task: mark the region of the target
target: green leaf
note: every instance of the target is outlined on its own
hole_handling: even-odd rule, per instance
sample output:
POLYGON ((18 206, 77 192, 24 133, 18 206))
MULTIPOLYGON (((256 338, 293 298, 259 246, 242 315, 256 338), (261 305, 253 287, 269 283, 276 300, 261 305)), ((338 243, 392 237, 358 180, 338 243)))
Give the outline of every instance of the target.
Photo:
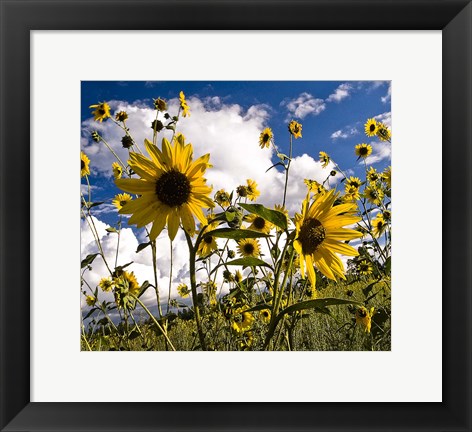
POLYGON ((106 231, 110 233, 118 233, 118 232, 115 228, 111 227, 107 227, 109 228, 106 228, 106 231))
POLYGON ((260 204, 242 204, 241 202, 240 206, 250 213, 255 214, 261 217, 279 227, 285 230, 287 229, 287 217, 281 212, 275 210, 269 209, 260 204))
POLYGON ((90 254, 83 260, 82 260, 81 264, 81 268, 84 268, 91 264, 94 260, 99 254, 97 253, 95 254, 90 254))
POLYGON ((271 309, 271 305, 266 304, 264 303, 265 304, 260 304, 253 307, 249 309, 245 310, 245 312, 251 312, 258 311, 266 309, 271 309))
POLYGON ((152 243, 150 242, 146 242, 148 243, 143 243, 139 244, 137 248, 136 253, 138 253, 144 249, 152 243))
POLYGON ((391 272, 391 257, 388 257, 385 263, 385 270, 386 274, 390 274, 391 272))
POLYGON ((223 228, 219 228, 221 229, 216 229, 208 232, 204 234, 205 236, 209 235, 210 236, 221 238, 227 238, 237 240, 239 240, 247 238, 251 238, 270 237, 269 235, 259 232, 250 230, 239 229, 223 228))
POLYGON ((97 308, 94 308, 90 309, 88 313, 83 317, 83 321, 84 320, 91 316, 94 312, 98 310, 97 308))
POLYGON ((278 320, 285 314, 291 313, 297 311, 305 310, 310 309, 320 309, 319 312, 327 313, 324 309, 328 306, 337 305, 350 304, 354 304, 362 306, 361 302, 336 298, 321 298, 317 299, 309 300, 294 304, 288 307, 281 311, 277 317, 278 320))
POLYGON ((238 266, 249 267, 253 267, 262 266, 267 267, 273 270, 271 266, 264 261, 260 259, 253 257, 243 257, 245 258, 240 258, 224 263, 220 264, 213 269, 210 274, 214 273, 217 269, 223 265, 229 266, 233 266, 237 265, 238 266))
POLYGON ((281 162, 279 162, 275 164, 270 167, 265 171, 266 173, 273 168, 277 166, 282 166, 286 169, 285 165, 281 162))
POLYGON ((151 285, 147 280, 141 285, 140 290, 140 291, 137 297, 139 298, 151 285))

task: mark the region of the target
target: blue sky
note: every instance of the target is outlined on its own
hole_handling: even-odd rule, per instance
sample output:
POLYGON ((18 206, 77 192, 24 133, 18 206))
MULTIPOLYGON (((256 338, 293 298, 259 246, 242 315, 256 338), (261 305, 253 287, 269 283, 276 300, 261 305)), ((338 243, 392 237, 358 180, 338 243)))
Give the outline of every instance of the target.
MULTIPOLYGON (((111 105, 113 114, 122 109, 129 113, 128 125, 133 136, 142 147, 143 138, 152 138, 151 122, 155 115, 152 100, 158 97, 168 100, 172 116, 177 112, 179 91, 184 90, 192 116, 180 120, 178 128, 194 146, 195 158, 210 151, 213 168, 206 171, 208 183, 214 186, 214 192, 223 187, 230 191, 250 177, 260 185, 261 195, 259 202, 268 206, 281 202, 284 175, 276 170, 265 172, 277 159, 275 152, 258 147, 258 137, 264 126, 273 129, 276 144, 280 152, 288 153, 289 134, 286 126, 292 117, 303 125, 303 138, 294 141, 287 205, 291 215, 299 209, 306 190, 303 179, 308 177, 322 182, 333 165, 323 170, 318 161, 320 151, 326 151, 348 175, 363 177, 364 166, 355 160, 354 145, 365 142, 373 146, 373 155, 366 161, 380 171, 390 164, 391 144, 367 137, 364 132, 364 122, 373 116, 391 126, 390 82, 380 81, 352 82, 330 81, 319 82, 297 81, 281 81, 229 82, 224 81, 146 82, 131 82, 83 81, 82 85, 81 124, 81 148, 91 159, 93 201, 105 201, 104 205, 94 208, 97 226, 101 226, 112 255, 113 239, 106 235, 105 227, 117 223, 118 215, 110 201, 118 191, 113 182, 111 164, 115 160, 102 144, 93 142, 90 136, 91 130, 98 130, 124 161, 128 153, 121 145, 122 131, 110 120, 100 123, 94 121, 89 106, 103 100, 111 105)), ((135 250, 138 243, 144 240, 142 232, 129 228, 125 220, 123 227, 128 228, 123 234, 120 251, 126 248, 135 250)), ((124 251, 122 256, 144 267, 137 271, 140 282, 147 277, 150 264, 143 255, 135 256, 124 251)), ((174 284, 186 278, 186 258, 182 254, 182 260, 174 259, 174 284)), ((82 241, 82 255, 93 252, 94 244, 87 232, 87 226, 83 224, 82 241)), ((165 254, 168 249, 168 241, 163 238, 161 270, 162 286, 168 285, 165 254)), ((90 275, 92 285, 99 276, 100 267, 95 275, 90 275)), ((339 185, 341 177, 337 175, 332 186, 339 185)), ((180 247, 177 238, 174 247, 180 247)))

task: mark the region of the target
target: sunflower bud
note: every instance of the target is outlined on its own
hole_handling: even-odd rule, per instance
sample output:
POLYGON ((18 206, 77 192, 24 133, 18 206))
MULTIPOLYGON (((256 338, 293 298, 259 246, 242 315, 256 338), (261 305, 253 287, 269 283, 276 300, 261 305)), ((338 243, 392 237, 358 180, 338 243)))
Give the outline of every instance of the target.
POLYGON ((241 185, 237 187, 236 191, 239 196, 244 198, 245 197, 247 196, 247 190, 246 186, 242 185, 241 185))
POLYGON ((162 112, 167 110, 168 109, 167 104, 164 99, 158 98, 154 100, 154 108, 157 110, 162 112))
POLYGON ((228 250, 228 257, 231 258, 231 259, 235 257, 235 251, 233 250, 228 250))
POLYGON ((154 120, 151 125, 151 128, 157 132, 160 132, 164 127, 163 123, 162 122, 158 120, 154 120))
POLYGON ((127 135, 123 137, 121 141, 122 143, 123 148, 124 148, 128 149, 129 148, 133 145, 133 141, 131 137, 128 135, 127 135))
POLYGON ((100 136, 97 131, 92 131, 91 134, 92 139, 96 142, 99 142, 100 140, 100 136))
POLYGON ((333 169, 330 173, 330 175, 334 177, 335 175, 336 177, 337 172, 334 170, 333 169))

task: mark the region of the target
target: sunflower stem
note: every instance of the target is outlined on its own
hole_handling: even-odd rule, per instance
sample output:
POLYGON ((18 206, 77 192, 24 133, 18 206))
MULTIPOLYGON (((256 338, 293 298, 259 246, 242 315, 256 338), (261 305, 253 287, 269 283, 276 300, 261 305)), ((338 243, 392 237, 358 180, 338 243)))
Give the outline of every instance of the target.
POLYGON ((292 157, 293 140, 292 135, 291 133, 290 135, 290 140, 289 157, 287 165, 285 169, 285 179, 284 192, 282 208, 283 207, 285 206, 286 199, 286 195, 288 183, 288 179, 290 166, 292 157))
POLYGON ((201 233, 198 237, 195 247, 193 245, 189 234, 184 230, 189 249, 190 280, 191 284, 192 295, 192 299, 197 327, 200 343, 202 350, 207 351, 201 320, 200 311, 197 300, 196 279, 195 263, 196 255, 196 249, 198 246, 198 242, 201 237, 201 233))

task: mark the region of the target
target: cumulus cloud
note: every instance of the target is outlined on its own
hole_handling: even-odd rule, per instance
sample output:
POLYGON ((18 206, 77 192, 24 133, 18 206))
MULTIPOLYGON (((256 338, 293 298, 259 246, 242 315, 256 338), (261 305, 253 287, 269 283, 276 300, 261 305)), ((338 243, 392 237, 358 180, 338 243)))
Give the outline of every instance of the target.
POLYGON ((383 160, 391 160, 391 144, 387 142, 372 142, 371 145, 373 150, 371 155, 366 158, 366 164, 373 164, 379 162, 383 160))
POLYGON ((331 102, 336 102, 338 103, 349 96, 352 89, 352 85, 348 83, 344 83, 340 85, 339 85, 337 89, 326 99, 326 101, 331 102))
POLYGON ((391 128, 391 112, 385 112, 383 113, 378 115, 373 118, 376 120, 376 121, 384 123, 387 127, 391 128))
POLYGON ((286 107, 290 115, 297 118, 303 119, 309 115, 318 115, 326 109, 326 106, 323 99, 316 98, 309 93, 303 92, 297 98, 290 100, 286 100, 281 103, 281 105, 286 107))
POLYGON ((356 128, 350 127, 348 127, 341 130, 334 131, 331 135, 331 139, 335 140, 338 139, 345 139, 351 136, 358 134, 359 132, 356 128))

